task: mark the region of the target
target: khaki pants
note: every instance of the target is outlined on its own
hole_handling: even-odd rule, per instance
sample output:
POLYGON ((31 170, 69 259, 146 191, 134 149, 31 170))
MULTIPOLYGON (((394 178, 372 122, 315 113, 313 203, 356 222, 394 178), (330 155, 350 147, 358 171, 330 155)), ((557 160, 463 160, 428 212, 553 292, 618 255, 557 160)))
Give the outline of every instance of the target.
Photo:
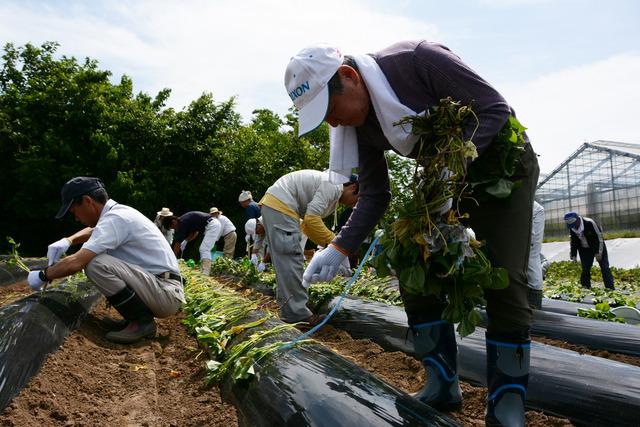
POLYGON ((306 306, 308 299, 308 291, 302 285, 302 278, 304 267, 304 256, 300 245, 302 237, 299 221, 267 206, 262 206, 262 216, 267 242, 271 256, 271 261, 276 274, 277 292, 277 301, 280 308, 280 318, 286 322, 295 322, 307 319, 312 313, 306 306))
POLYGON ((224 236, 224 249, 223 247, 224 256, 228 258, 233 258, 235 251, 235 247, 237 238, 237 234, 234 230, 224 236))
POLYGON ((176 280, 160 278, 135 265, 127 263, 107 254, 99 254, 85 266, 85 273, 103 295, 109 297, 121 291, 127 286, 135 291, 141 299, 153 313, 155 317, 162 318, 170 316, 176 313, 184 300, 184 294, 181 282, 176 280))

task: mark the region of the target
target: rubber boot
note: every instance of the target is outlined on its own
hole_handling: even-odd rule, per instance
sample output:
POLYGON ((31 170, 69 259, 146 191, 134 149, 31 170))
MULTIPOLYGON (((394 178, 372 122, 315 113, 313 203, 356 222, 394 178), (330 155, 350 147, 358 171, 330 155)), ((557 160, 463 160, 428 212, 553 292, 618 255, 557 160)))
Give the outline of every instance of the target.
POLYGON ((201 271, 204 275, 208 276, 210 275, 211 267, 212 262, 211 259, 202 259, 201 262, 201 271))
POLYGON ((128 322, 124 329, 107 333, 106 338, 110 341, 127 344, 135 342, 146 337, 155 336, 156 328, 153 313, 133 290, 126 286, 123 290, 114 295, 106 298, 110 303, 128 322))
POLYGON ((487 357, 487 378, 488 390, 485 420, 486 426, 500 426, 519 427, 525 425, 525 415, 524 411, 530 361, 530 340, 523 340, 519 342, 508 342, 493 340, 487 335, 486 339, 487 357))
POLYGON ((543 293, 541 289, 535 289, 527 287, 527 295, 529 306, 533 309, 541 310, 541 305, 542 301, 543 293))
POLYGON ((441 321, 416 325, 412 327, 414 338, 414 347, 416 354, 422 362, 426 370, 427 378, 425 387, 413 396, 433 408, 442 411, 454 411, 460 409, 462 405, 462 397, 458 379, 457 360, 457 347, 453 324, 441 321))

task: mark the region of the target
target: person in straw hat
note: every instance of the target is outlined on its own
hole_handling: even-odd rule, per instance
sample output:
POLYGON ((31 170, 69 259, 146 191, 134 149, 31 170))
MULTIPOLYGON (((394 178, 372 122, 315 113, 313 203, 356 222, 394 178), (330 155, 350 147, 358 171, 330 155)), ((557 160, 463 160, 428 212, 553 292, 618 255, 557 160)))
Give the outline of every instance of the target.
POLYGON ((217 218, 221 225, 221 235, 224 240, 224 249, 223 247, 224 256, 228 258, 233 258, 235 250, 235 246, 237 238, 236 227, 229 218, 224 215, 222 211, 219 210, 215 207, 211 207, 209 212, 212 217, 217 218))
POLYGON ((163 223, 163 219, 167 217, 173 216, 173 212, 167 207, 163 207, 160 211, 157 212, 157 215, 154 220, 154 224, 158 227, 170 246, 173 241, 174 230, 170 228, 166 228, 163 223))

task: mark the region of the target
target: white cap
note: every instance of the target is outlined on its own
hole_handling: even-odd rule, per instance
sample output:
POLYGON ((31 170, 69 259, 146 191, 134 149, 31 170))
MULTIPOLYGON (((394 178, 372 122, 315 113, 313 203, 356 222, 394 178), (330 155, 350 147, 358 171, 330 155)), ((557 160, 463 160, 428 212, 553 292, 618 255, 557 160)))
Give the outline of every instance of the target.
POLYGON ((257 222, 255 218, 250 218, 245 224, 245 233, 252 236, 252 238, 255 238, 256 230, 256 222, 257 222))
POLYGON ((243 202, 252 199, 252 196, 250 191, 243 190, 239 196, 238 201, 241 202, 243 202))
POLYGON ((302 49, 299 53, 292 57, 285 71, 285 86, 289 95, 299 112, 299 127, 298 134, 301 136, 317 128, 325 118, 328 111, 329 95, 327 84, 343 62, 343 57, 339 49, 326 45, 316 45, 302 49))

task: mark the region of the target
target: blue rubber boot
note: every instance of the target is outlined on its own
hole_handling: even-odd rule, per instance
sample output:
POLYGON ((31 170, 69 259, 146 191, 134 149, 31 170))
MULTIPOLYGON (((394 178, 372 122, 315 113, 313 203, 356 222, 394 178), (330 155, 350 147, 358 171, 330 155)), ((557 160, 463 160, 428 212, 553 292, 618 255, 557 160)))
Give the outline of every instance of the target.
POLYGON ((487 335, 486 339, 487 359, 487 374, 488 392, 485 419, 486 426, 499 426, 520 427, 525 425, 525 415, 524 410, 530 362, 530 340, 523 340, 519 342, 507 342, 490 339, 487 335))
POLYGON ((454 411, 460 409, 462 405, 462 397, 458 379, 457 360, 457 346, 455 338, 454 326, 450 323, 441 321, 419 324, 412 327, 414 338, 414 349, 425 367, 427 379, 425 387, 413 396, 439 411, 454 411))

